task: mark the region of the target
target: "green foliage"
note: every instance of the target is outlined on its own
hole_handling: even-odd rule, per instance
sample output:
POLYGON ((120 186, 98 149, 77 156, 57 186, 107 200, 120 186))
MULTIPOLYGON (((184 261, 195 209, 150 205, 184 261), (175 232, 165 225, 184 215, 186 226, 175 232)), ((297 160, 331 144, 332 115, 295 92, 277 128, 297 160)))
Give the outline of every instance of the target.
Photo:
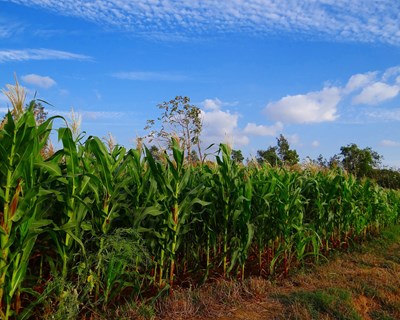
POLYGON ((299 157, 296 151, 291 149, 288 142, 286 138, 281 134, 277 139, 277 146, 273 147, 270 146, 267 150, 257 150, 257 161, 261 164, 265 162, 270 164, 272 166, 277 166, 286 165, 291 166, 297 164, 299 161, 299 157))
MULTIPOLYGON (((81 316, 86 310, 101 306, 103 310, 127 296, 133 300, 141 296, 156 296, 174 288, 178 281, 220 274, 226 277, 244 277, 256 268, 265 277, 275 273, 289 273, 293 267, 306 261, 316 261, 334 249, 346 248, 351 241, 359 241, 369 234, 376 234, 385 226, 399 223, 400 197, 399 191, 383 189, 370 179, 358 179, 337 169, 323 171, 297 170, 267 166, 244 166, 236 162, 228 145, 221 144, 215 162, 191 164, 187 161, 187 143, 174 138, 169 141, 171 153, 160 160, 148 148, 128 150, 117 145, 110 151, 98 137, 75 137, 69 128, 61 127, 58 132, 62 148, 45 161, 40 152, 49 137, 53 118, 37 125, 32 105, 17 121, 10 113, 0 134, 0 238, 1 242, 0 277, 0 310, 4 319, 13 317, 23 309, 25 314, 52 298, 59 297, 53 306, 61 317, 81 316), (44 288, 54 274, 59 274, 59 291, 48 291, 44 288)), ((282 135, 274 152, 281 164, 293 164, 296 158, 282 135)))
POLYGON ((7 115, 7 121, 0 131, 0 211, 1 215, 0 228, 0 245, 1 249, 0 270, 0 315, 5 319, 18 313, 21 306, 20 295, 27 270, 31 253, 37 238, 53 221, 46 218, 46 199, 49 192, 42 185, 40 178, 44 175, 51 179, 53 175, 57 175, 61 172, 58 167, 44 161, 39 153, 47 141, 51 128, 53 117, 39 125, 36 124, 33 109, 34 103, 31 104, 27 111, 15 120, 10 111, 7 115))
POLYGON ((381 168, 379 169, 374 169, 370 172, 369 177, 373 179, 381 186, 385 188, 392 189, 400 189, 400 173, 398 170, 392 169, 381 168))
POLYGON ((282 162, 277 153, 277 147, 270 147, 266 150, 257 150, 257 156, 256 158, 259 164, 267 163, 272 166, 280 166, 282 162))
POLYGON ((293 165, 298 163, 299 161, 299 157, 296 151, 297 150, 291 150, 289 144, 286 138, 281 134, 277 139, 277 145, 278 149, 277 150, 279 157, 283 164, 290 165, 288 166, 293 165))
POLYGON ((373 169, 377 167, 380 163, 382 157, 376 152, 369 148, 360 149, 357 145, 353 143, 346 146, 341 147, 341 152, 340 154, 341 158, 341 162, 344 168, 344 169, 358 177, 364 177, 369 175, 373 169))
POLYGON ((241 164, 242 162, 243 164, 244 157, 241 150, 236 150, 232 149, 231 153, 231 157, 233 161, 234 161, 241 164))

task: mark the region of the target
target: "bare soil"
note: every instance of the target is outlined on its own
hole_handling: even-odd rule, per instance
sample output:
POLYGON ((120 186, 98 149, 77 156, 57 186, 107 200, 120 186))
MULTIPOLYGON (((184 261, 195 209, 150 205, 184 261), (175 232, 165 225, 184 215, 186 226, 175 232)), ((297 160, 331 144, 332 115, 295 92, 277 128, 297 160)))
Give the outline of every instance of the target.
POLYGON ((205 285, 198 289, 184 289, 175 291, 174 295, 159 302, 156 307, 157 319, 213 319, 228 320, 289 319, 400 319, 400 227, 394 229, 377 240, 371 241, 355 247, 347 252, 341 252, 329 257, 329 261, 321 265, 304 267, 287 278, 270 280, 254 277, 241 282, 221 280, 205 285))

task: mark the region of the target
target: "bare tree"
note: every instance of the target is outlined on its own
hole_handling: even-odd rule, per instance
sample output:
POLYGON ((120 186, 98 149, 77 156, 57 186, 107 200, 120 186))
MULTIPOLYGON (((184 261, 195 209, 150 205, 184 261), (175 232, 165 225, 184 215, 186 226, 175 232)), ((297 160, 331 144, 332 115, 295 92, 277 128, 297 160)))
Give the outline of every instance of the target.
POLYGON ((158 142, 161 148, 169 149, 172 137, 178 137, 181 142, 186 154, 186 159, 190 162, 194 161, 192 152, 194 146, 197 146, 199 158, 202 159, 200 144, 200 136, 202 128, 201 111, 197 106, 191 104, 189 97, 176 96, 175 98, 169 101, 159 104, 158 108, 162 110, 162 115, 155 120, 148 120, 145 130, 150 130, 149 134, 144 138, 148 138, 150 143, 154 141, 158 142))

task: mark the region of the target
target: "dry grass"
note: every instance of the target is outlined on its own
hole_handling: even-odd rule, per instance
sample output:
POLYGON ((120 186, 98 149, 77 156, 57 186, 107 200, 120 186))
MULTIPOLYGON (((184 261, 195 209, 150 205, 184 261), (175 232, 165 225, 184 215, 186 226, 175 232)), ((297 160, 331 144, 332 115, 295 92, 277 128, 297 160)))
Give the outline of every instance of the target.
POLYGON ((156 308, 157 318, 164 319, 244 319, 248 320, 265 319, 400 319, 400 227, 395 228, 396 238, 390 237, 368 243, 359 250, 346 253, 342 253, 330 258, 330 262, 320 266, 307 268, 286 279, 277 280, 273 283, 265 279, 254 277, 241 282, 219 280, 204 286, 199 289, 177 290, 172 297, 168 297, 158 302, 156 308))

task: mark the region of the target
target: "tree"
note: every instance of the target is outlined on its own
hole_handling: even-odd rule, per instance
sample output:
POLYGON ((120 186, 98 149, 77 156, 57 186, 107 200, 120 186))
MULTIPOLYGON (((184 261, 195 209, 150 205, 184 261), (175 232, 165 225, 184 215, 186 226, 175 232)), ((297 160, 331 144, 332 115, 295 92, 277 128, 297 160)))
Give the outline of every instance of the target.
POLYGON ((231 159, 237 163, 243 163, 244 157, 241 150, 236 150, 232 149, 231 154, 231 159))
POLYGON ((277 147, 270 147, 266 150, 257 150, 257 154, 256 158, 259 164, 261 164, 265 162, 269 163, 272 166, 277 166, 281 165, 281 161, 277 153, 277 147))
POLYGON ((197 150, 192 150, 190 156, 192 158, 190 158, 192 162, 199 162, 200 160, 198 155, 196 151, 197 150))
POLYGON ((162 150, 161 152, 158 147, 154 145, 152 145, 149 149, 150 152, 154 160, 158 161, 162 161, 161 160, 163 156, 162 150))
POLYGON ((291 149, 288 142, 286 138, 281 134, 277 139, 277 146, 273 147, 270 146, 267 150, 257 150, 257 160, 259 163, 268 162, 272 166, 289 165, 293 165, 299 163, 299 157, 296 151, 291 149))
POLYGON ((202 158, 200 146, 200 135, 202 130, 201 111, 197 106, 190 104, 190 100, 188 97, 176 96, 175 98, 169 101, 159 104, 158 108, 162 110, 161 116, 157 118, 157 124, 155 120, 148 120, 145 130, 150 130, 150 133, 145 137, 149 139, 150 144, 154 139, 165 149, 169 149, 172 137, 179 137, 182 146, 185 151, 186 157, 191 163, 192 159, 192 149, 196 144, 198 151, 199 157, 202 158), (159 129, 155 128, 156 124, 161 127, 159 129))
POLYGON ((278 149, 277 149, 279 157, 283 164, 290 165, 294 165, 298 163, 299 161, 299 157, 296 150, 291 150, 288 141, 282 134, 277 139, 277 143, 278 149))
POLYGON ((44 107, 41 101, 37 100, 34 100, 35 105, 34 106, 34 112, 35 118, 37 125, 39 125, 46 121, 48 113, 46 112, 44 107))
POLYGON ((378 167, 382 160, 382 156, 368 147, 361 150, 356 144, 353 143, 346 146, 341 147, 340 152, 341 163, 344 169, 358 177, 362 177, 369 176, 374 168, 378 167))

